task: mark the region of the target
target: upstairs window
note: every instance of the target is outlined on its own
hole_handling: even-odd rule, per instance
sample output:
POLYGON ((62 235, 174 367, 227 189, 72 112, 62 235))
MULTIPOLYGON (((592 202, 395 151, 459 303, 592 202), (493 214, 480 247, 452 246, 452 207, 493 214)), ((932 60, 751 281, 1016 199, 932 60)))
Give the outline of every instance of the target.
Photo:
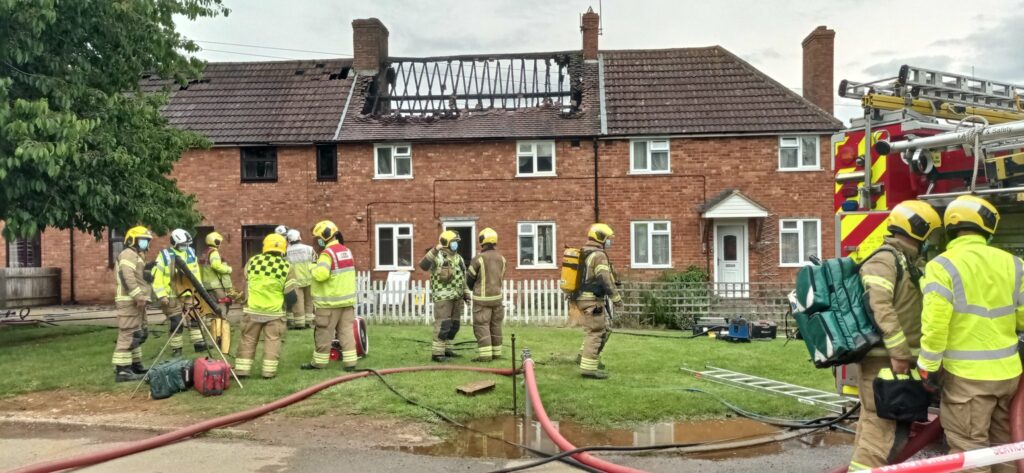
POLYGON ((810 264, 808 257, 813 255, 820 257, 821 240, 820 221, 816 219, 790 219, 780 221, 780 265, 784 267, 794 267, 810 264))
POLYGON ((517 143, 517 177, 530 177, 555 176, 555 162, 554 141, 526 142, 521 141, 517 143))
POLYGON ((273 147, 245 147, 241 149, 241 182, 276 182, 277 178, 277 150, 273 147))
POLYGON ((337 157, 337 146, 333 144, 323 144, 316 147, 317 154, 316 167, 316 176, 318 181, 337 181, 338 176, 337 157))
POLYGON ((795 171, 820 170, 819 157, 819 140, 817 136, 782 136, 779 142, 779 169, 785 171, 795 171))
POLYGON ((631 161, 630 173, 635 174, 670 173, 670 167, 669 140, 637 140, 632 142, 631 151, 631 161))
POLYGON ((374 150, 376 159, 375 172, 375 178, 380 179, 412 179, 411 149, 411 145, 407 144, 391 144, 389 145, 375 145, 374 150))

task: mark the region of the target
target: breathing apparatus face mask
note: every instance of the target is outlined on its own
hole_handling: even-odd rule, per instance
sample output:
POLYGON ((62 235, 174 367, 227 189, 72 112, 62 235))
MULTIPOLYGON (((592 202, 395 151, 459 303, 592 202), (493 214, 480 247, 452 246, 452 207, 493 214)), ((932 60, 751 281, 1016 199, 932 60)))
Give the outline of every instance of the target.
POLYGON ((137 243, 139 249, 143 251, 147 250, 149 246, 149 240, 147 239, 139 239, 137 243))
POLYGON ((612 239, 608 238, 610 239, 606 239, 604 243, 604 246, 606 249, 611 247, 612 245, 612 239))
POLYGON ((452 251, 457 251, 458 249, 458 241, 454 241, 450 243, 450 247, 452 251))
POLYGON ((326 245, 326 243, 322 238, 318 238, 317 240, 317 244, 321 247, 325 247, 326 245))

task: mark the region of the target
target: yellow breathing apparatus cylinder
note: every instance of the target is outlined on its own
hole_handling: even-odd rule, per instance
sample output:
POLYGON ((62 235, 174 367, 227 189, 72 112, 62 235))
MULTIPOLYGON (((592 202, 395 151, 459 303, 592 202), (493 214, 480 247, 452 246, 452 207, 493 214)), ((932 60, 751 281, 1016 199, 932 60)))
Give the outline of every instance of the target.
POLYGON ((561 265, 560 287, 563 292, 570 294, 574 293, 580 288, 581 264, 583 264, 581 257, 582 253, 580 248, 570 247, 566 247, 563 253, 561 265))

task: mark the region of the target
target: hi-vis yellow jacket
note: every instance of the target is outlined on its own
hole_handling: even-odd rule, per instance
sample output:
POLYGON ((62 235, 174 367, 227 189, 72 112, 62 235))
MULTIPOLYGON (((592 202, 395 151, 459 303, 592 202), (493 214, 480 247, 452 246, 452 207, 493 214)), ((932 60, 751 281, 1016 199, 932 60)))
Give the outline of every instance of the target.
POLYGON ((998 381, 1014 378, 1022 373, 1021 362, 1017 354, 1017 331, 1024 328, 1024 280, 1024 263, 1018 258, 1002 250, 988 246, 984 237, 975 234, 954 239, 947 246, 947 251, 928 263, 923 281, 924 305, 922 316, 922 338, 918 366, 929 371, 936 371, 941 367, 959 377, 974 380, 998 381))

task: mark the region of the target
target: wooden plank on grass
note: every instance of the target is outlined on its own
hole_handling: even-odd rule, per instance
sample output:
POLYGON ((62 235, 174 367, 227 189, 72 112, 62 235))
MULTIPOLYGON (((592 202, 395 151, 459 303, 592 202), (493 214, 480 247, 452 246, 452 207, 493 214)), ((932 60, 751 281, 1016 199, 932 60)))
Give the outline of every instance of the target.
POLYGON ((495 381, 485 380, 487 381, 478 381, 465 384, 461 386, 457 387, 456 391, 460 394, 468 396, 474 396, 492 390, 496 385, 495 381))

